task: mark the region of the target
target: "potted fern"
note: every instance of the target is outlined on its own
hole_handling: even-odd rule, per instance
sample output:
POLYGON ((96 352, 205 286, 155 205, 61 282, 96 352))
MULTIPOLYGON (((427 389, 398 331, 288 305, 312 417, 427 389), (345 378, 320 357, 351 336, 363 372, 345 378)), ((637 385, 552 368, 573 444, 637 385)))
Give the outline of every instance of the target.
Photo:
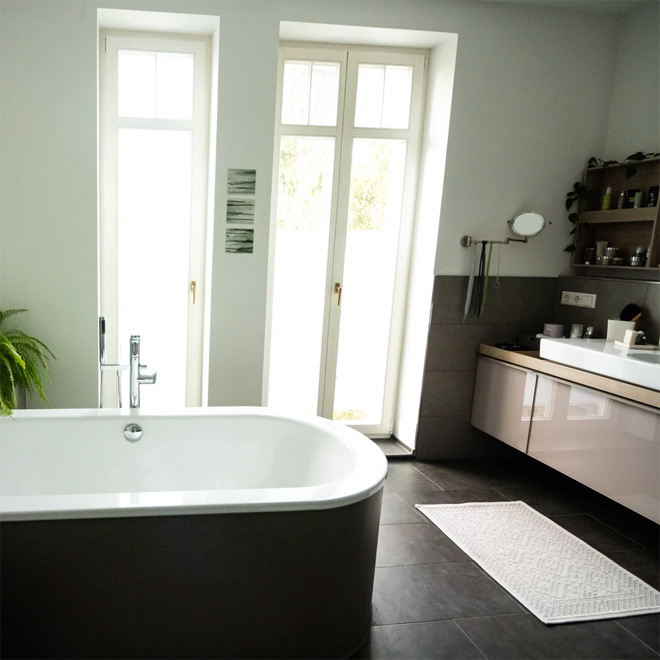
POLYGON ((17 406, 17 389, 22 388, 31 393, 36 391, 45 403, 49 404, 43 388, 42 371, 45 377, 49 377, 48 366, 48 360, 55 357, 48 347, 41 341, 17 329, 4 330, 1 325, 10 317, 29 310, 23 309, 0 310, 0 416, 9 416, 17 406))

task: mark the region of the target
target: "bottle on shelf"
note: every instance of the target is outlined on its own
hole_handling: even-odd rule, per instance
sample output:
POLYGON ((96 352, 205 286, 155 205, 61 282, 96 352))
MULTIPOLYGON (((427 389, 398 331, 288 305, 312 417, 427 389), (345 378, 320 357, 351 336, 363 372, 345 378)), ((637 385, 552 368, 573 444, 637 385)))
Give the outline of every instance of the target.
POLYGON ((611 199, 611 187, 607 186, 605 193, 602 198, 601 210, 608 210, 610 209, 611 199))
POLYGON ((624 190, 623 189, 619 195, 617 208, 620 209, 626 208, 625 207, 626 198, 626 194, 624 190))

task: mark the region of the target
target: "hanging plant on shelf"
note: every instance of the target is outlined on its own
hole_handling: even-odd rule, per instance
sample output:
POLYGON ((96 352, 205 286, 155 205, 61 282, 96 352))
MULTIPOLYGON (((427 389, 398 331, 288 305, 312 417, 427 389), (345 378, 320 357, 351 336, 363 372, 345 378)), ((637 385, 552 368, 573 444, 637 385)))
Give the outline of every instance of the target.
MULTIPOLYGON (((626 179, 632 178, 637 172, 637 164, 642 161, 660 157, 660 153, 654 152, 650 152, 646 153, 639 151, 632 154, 625 159, 627 166, 625 170, 626 179)), ((595 157, 591 157, 588 162, 588 168, 605 167, 612 165, 619 165, 623 164, 615 160, 604 161, 601 159, 595 157)))
MULTIPOLYGON (((21 387, 31 393, 36 391, 45 403, 49 404, 43 388, 41 369, 45 378, 49 378, 48 365, 48 360, 55 357, 48 347, 41 341, 17 329, 4 330, 0 329, 0 415, 9 416, 17 406, 17 389, 21 387)), ((23 309, 0 310, 0 326, 9 317, 29 310, 23 309)))
POLYGON ((565 206, 567 211, 569 211, 568 219, 573 226, 570 233, 575 239, 563 249, 567 252, 572 252, 576 250, 575 242, 579 236, 580 230, 579 216, 581 209, 583 203, 592 200, 595 193, 585 187, 580 181, 574 183, 573 189, 566 196, 565 206), (571 209, 577 204, 576 210, 571 212, 571 209))

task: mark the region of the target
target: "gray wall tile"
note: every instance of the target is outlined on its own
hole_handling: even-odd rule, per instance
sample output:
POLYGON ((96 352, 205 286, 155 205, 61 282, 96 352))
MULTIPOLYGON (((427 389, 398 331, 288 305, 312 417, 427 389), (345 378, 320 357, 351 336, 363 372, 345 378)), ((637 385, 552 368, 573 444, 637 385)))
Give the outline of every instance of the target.
POLYGON ((432 324, 451 323, 462 323, 464 316, 464 307, 468 284, 468 277, 464 276, 436 276, 434 282, 433 297, 432 324))
POLYGON ((507 325, 465 324, 450 323, 446 324, 431 325, 429 333, 429 340, 425 371, 436 371, 475 370, 477 353, 475 349, 481 343, 487 343, 510 342, 515 340, 518 326, 514 324, 507 325))
POLYGON ((465 415, 469 415, 471 410, 472 394, 474 383, 474 371, 430 371, 425 373, 420 411, 421 416, 465 415))
POLYGON ((523 305, 519 322, 519 331, 534 334, 542 332, 544 323, 551 322, 555 305, 555 298, 557 287, 557 278, 542 278, 524 278, 524 284, 523 305))
POLYGON ((646 333, 650 341, 657 343, 660 333, 660 283, 579 277, 560 277, 558 281, 554 316, 556 321, 565 325, 565 332, 568 336, 571 323, 582 323, 586 331, 586 326, 594 326, 597 336, 606 337, 608 319, 618 319, 623 308, 629 303, 634 303, 642 307, 643 315, 637 327, 646 333), (571 291, 595 293, 597 297, 595 310, 561 305, 561 291, 571 291))
POLYGON ((424 460, 470 458, 477 456, 486 456, 501 457, 515 455, 516 451, 481 431, 470 425, 470 415, 461 416, 425 416, 420 418, 416 448, 417 456, 424 460))

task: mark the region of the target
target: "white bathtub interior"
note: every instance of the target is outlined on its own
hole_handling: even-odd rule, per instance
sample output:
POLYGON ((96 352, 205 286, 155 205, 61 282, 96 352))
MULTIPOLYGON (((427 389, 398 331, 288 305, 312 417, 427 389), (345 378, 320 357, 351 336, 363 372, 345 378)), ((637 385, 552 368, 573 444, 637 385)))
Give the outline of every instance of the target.
POLYGON ((187 411, 180 414, 157 415, 101 410, 18 411, 2 424, 2 458, 0 466, 3 517, 42 517, 49 511, 58 517, 75 517, 85 511, 97 510, 100 515, 110 515, 112 511, 135 516, 144 508, 153 513, 176 513, 175 508, 200 506, 205 510, 278 510, 290 508, 324 508, 353 502, 378 488, 386 476, 387 462, 381 451, 365 437, 355 431, 321 418, 293 419, 270 413, 261 408, 241 409, 222 408, 187 411), (123 437, 123 428, 132 421, 143 426, 143 438, 133 444, 123 437))

